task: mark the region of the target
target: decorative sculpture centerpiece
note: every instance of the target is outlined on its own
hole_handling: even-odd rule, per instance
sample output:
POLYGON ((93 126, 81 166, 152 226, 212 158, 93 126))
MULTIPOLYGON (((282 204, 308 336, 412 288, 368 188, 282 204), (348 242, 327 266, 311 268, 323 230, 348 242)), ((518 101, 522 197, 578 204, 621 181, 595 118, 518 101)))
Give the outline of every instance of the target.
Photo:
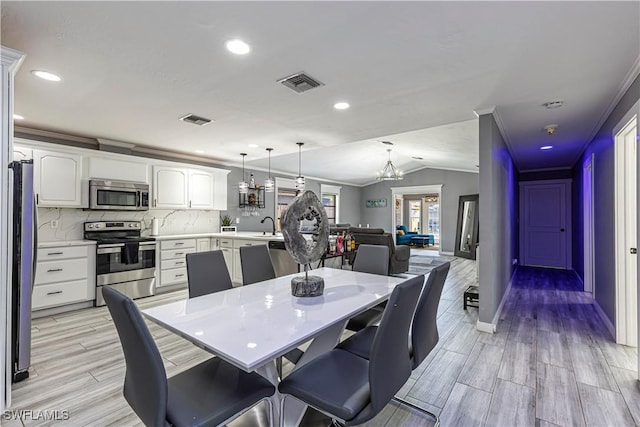
POLYGON ((292 295, 299 297, 313 297, 322 295, 324 290, 324 280, 320 276, 308 276, 309 264, 320 261, 327 249, 329 230, 328 219, 324 208, 317 196, 311 191, 307 190, 293 200, 289 205, 283 215, 281 221, 283 235, 286 249, 297 263, 304 265, 305 275, 292 278, 291 284, 292 295), (300 232, 300 224, 302 220, 311 221, 314 227, 309 241, 300 232))

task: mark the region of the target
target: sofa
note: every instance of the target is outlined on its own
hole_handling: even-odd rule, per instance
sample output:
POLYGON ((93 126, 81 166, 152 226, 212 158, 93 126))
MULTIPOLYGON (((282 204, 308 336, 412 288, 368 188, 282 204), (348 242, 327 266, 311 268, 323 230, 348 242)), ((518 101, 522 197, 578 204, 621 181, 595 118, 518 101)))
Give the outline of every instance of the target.
POLYGON ((389 265, 389 274, 397 274, 406 272, 409 268, 410 248, 407 246, 397 246, 394 244, 393 235, 380 228, 367 228, 349 227, 349 233, 355 238, 356 248, 361 244, 384 245, 388 246, 390 254, 389 265))
POLYGON ((420 234, 416 232, 411 232, 407 230, 406 226, 402 225, 398 225, 396 228, 396 245, 410 245, 412 237, 420 237, 423 247, 425 242, 427 244, 434 245, 435 243, 435 239, 433 234, 420 234))

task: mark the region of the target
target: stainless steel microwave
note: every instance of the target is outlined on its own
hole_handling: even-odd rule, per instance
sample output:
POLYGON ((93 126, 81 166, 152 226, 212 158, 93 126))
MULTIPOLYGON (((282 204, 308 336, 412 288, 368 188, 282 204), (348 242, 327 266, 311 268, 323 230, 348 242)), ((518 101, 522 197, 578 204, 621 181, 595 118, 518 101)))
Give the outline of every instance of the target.
POLYGON ((135 210, 137 211, 149 209, 149 185, 145 183, 123 181, 105 180, 96 180, 89 180, 89 187, 90 191, 89 200, 89 209, 96 210, 135 210))

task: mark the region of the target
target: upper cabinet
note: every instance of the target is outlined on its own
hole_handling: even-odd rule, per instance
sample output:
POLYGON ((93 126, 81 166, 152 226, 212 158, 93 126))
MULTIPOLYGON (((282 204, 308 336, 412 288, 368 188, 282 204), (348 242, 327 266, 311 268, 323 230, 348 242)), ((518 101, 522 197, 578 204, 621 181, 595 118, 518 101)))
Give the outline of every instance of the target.
POLYGON ((214 205, 215 177, 213 173, 202 170, 190 169, 188 170, 189 180, 189 208, 196 209, 213 210, 214 205))
POLYGON ((81 187, 82 173, 82 156, 74 154, 39 150, 33 150, 34 170, 34 189, 38 206, 43 207, 82 207, 81 187))
POLYGON ((195 169, 177 168, 162 166, 153 166, 153 187, 154 199, 151 207, 161 209, 188 209, 211 210, 226 210, 227 204, 226 177, 227 171, 212 169, 208 170, 202 169, 195 169))
POLYGON ((148 174, 148 165, 145 163, 129 161, 125 160, 99 157, 89 157, 89 170, 88 175, 89 179, 102 179, 109 180, 130 181, 144 183, 149 183, 148 174))
POLYGON ((159 166, 153 166, 153 200, 152 207, 162 209, 184 209, 188 208, 188 183, 189 175, 187 169, 159 166))

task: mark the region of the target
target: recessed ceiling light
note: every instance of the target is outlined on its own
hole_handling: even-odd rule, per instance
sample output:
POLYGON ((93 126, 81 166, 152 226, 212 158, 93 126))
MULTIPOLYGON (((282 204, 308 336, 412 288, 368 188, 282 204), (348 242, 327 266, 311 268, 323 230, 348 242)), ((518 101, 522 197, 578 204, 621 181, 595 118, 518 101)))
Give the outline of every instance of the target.
POLYGON ((203 154, 206 152, 203 150, 195 150, 195 153, 199 154, 203 154))
POLYGON ((413 156, 412 159, 419 160, 423 160, 423 157, 415 156, 413 156))
POLYGON ((395 145, 392 142, 388 141, 379 141, 383 144, 388 145, 395 145))
POLYGON ((251 148, 257 148, 260 146, 257 144, 248 144, 248 147, 251 148))
POLYGON ((241 40, 237 39, 233 39, 226 42, 225 47, 231 52, 238 55, 243 55, 247 54, 251 51, 251 47, 245 42, 241 40))
POLYGON ((549 150, 553 148, 553 146, 551 145, 545 145, 540 147, 540 150, 549 150))
POLYGON ((61 77, 49 72, 40 70, 32 70, 32 74, 42 79, 50 81, 57 82, 61 81, 61 77))
POLYGON ((24 120, 24 117, 18 114, 13 114, 13 119, 16 120, 24 120))
POLYGON ((334 104, 334 108, 338 110, 344 110, 349 108, 350 107, 349 103, 345 102, 338 102, 334 104))

